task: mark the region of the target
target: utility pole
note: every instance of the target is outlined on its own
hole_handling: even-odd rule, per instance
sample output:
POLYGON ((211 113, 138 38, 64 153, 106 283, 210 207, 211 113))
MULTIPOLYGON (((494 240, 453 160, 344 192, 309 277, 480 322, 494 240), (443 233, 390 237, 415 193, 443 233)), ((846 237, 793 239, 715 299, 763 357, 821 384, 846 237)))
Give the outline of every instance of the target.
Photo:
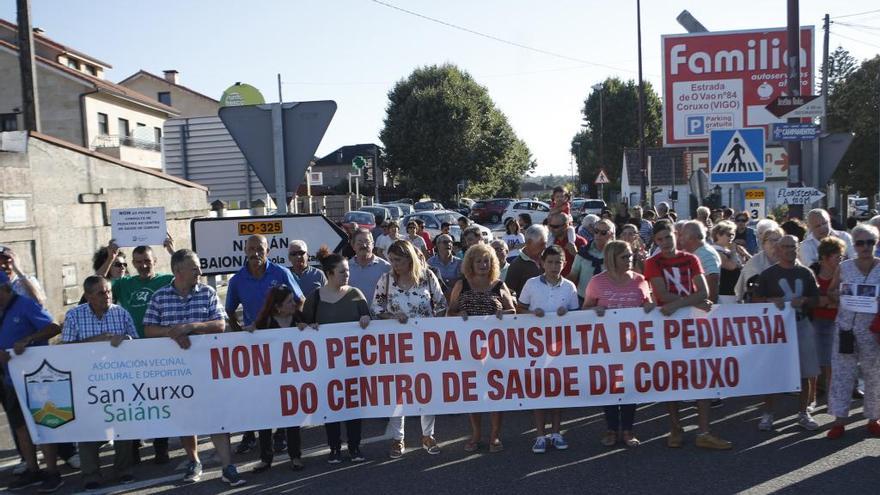
POLYGON ((644 105, 645 106, 644 86, 642 70, 642 53, 641 32, 640 9, 640 0, 637 0, 637 29, 638 51, 638 73, 639 83, 638 106, 639 144, 639 150, 641 173, 641 191, 642 205, 645 207, 649 206, 647 203, 647 184, 648 180, 647 165, 647 152, 645 138, 644 105))
POLYGON ((22 107, 24 130, 31 131, 40 131, 40 127, 37 80, 34 51, 33 33, 30 18, 31 11, 30 0, 17 0, 18 45, 22 95, 22 107))
MULTIPOLYGON (((788 90, 790 96, 800 96, 800 38, 799 15, 799 0, 787 0, 787 24, 788 90)), ((801 186, 801 175, 802 155, 799 141, 790 141, 787 148, 789 158, 788 187, 792 188, 801 186)), ((789 205, 789 217, 803 219, 803 205, 789 205)), ((798 123, 799 119, 788 119, 788 123, 798 123)))
MULTIPOLYGON (((829 14, 825 14, 823 25, 824 32, 823 37, 822 81, 821 95, 827 107, 828 98, 829 60, 829 48, 830 18, 829 14)), ((819 180, 821 167, 821 156, 819 139, 814 139, 810 144, 812 148, 813 161, 811 178, 813 187, 820 188, 819 180)), ((821 117, 820 122, 820 134, 824 135, 827 131, 827 114, 821 117)), ((838 221, 845 219, 847 207, 843 208, 838 207, 838 221), (841 217, 841 209, 843 213, 843 217, 841 217)), ((831 198, 830 194, 825 197, 825 206, 828 206, 828 200, 832 200, 833 203, 838 204, 837 198, 831 198)))

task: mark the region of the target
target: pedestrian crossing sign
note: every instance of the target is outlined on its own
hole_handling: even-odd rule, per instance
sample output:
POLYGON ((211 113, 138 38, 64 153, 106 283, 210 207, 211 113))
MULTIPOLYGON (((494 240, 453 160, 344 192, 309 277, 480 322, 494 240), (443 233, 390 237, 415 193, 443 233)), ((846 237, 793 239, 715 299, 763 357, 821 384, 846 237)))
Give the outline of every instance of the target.
POLYGON ((764 128, 745 128, 741 129, 710 130, 710 182, 715 184, 722 183, 757 183, 765 181, 764 161, 765 145, 764 128))

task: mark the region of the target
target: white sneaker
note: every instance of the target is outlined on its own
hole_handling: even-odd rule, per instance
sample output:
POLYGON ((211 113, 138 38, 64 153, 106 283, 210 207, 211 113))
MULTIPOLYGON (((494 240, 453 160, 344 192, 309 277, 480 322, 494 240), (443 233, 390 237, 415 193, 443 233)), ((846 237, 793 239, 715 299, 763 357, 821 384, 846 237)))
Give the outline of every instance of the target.
POLYGON ((772 413, 763 413, 760 420, 758 424, 758 431, 772 431, 773 427, 774 417, 772 413))
POLYGON ((819 427, 818 423, 813 419, 809 412, 803 412, 798 415, 798 425, 805 429, 809 431, 813 431, 818 429, 819 427))
POLYGON ((818 402, 814 401, 807 406, 806 411, 811 414, 815 412, 818 407, 817 403, 818 402))

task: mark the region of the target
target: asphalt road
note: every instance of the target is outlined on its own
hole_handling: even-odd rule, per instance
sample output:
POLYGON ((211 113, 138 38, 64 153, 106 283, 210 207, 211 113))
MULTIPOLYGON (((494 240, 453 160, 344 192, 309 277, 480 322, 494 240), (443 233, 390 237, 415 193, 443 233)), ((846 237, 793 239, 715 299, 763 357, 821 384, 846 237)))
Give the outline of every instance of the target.
MULTIPOLYGON (((858 408, 844 438, 832 442, 823 436, 831 419, 821 407, 816 417, 824 429, 807 433, 795 425, 796 396, 786 395, 777 404, 777 431, 757 432, 758 398, 727 399, 722 407, 712 410, 715 432, 734 442, 734 450, 721 452, 700 450, 693 443, 696 419, 694 406, 685 404, 686 444, 682 449, 667 449, 664 438, 668 424, 664 404, 648 404, 638 408, 636 432, 644 444, 636 448, 604 448, 598 441, 605 428, 599 408, 563 410, 563 429, 571 448, 535 456, 530 450, 534 434, 530 412, 512 412, 504 416, 503 453, 465 453, 462 448, 470 432, 466 415, 439 416, 435 433, 444 451, 435 457, 416 447, 420 435, 418 419, 407 420, 407 452, 400 460, 387 459, 388 440, 384 435, 385 420, 365 421, 363 450, 368 462, 328 466, 323 427, 308 428, 303 431, 306 470, 290 472, 286 455, 278 456, 271 471, 258 475, 249 472, 258 461, 256 451, 234 459, 248 483, 232 490, 220 481, 217 464, 207 464, 203 482, 184 485, 174 468, 184 459, 182 450, 172 451, 172 462, 164 466, 152 465, 152 447, 143 448, 144 462, 135 468, 136 484, 109 487, 89 493, 153 494, 275 493, 424 493, 441 494, 488 493, 523 494, 546 493, 714 493, 878 494, 880 439, 868 437, 858 408)), ((17 460, 2 417, 0 453, 0 488, 12 481, 11 467, 17 460)), ((65 487, 59 493, 76 493, 82 488, 79 474, 64 466, 65 487)), ((101 454, 107 474, 113 450, 106 445, 101 454)), ((203 459, 214 451, 206 438, 200 440, 203 459)))

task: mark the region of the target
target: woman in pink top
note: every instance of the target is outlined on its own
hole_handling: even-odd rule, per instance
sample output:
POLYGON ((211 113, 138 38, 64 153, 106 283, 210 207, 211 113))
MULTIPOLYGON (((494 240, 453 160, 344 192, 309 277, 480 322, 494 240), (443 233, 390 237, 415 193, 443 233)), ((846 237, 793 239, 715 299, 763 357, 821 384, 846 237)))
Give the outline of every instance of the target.
MULTIPOLYGON (((633 253, 629 244, 623 241, 610 241, 604 249, 604 261, 605 271, 591 278, 585 292, 583 309, 594 309, 599 317, 603 317, 606 309, 613 309, 643 307, 646 313, 654 309, 654 305, 651 301, 649 285, 642 275, 633 271, 633 253)), ((628 447, 637 447, 640 443, 632 431, 636 406, 634 404, 604 406, 604 412, 608 429, 601 438, 601 443, 609 447, 614 446, 620 437, 628 447)))

